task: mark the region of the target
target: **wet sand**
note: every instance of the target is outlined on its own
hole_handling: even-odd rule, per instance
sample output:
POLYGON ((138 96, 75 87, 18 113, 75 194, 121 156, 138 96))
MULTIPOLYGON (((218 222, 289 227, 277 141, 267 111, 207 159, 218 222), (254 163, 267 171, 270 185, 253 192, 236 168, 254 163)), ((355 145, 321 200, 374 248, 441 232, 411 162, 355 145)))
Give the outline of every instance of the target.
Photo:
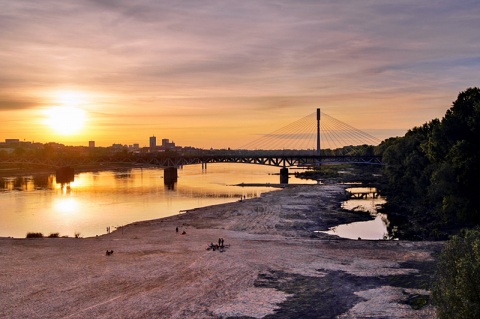
POLYGON ((432 278, 435 261, 432 254, 440 250, 443 243, 429 242, 347 240, 315 232, 342 223, 369 218, 357 213, 342 211, 340 201, 344 199, 344 187, 335 185, 312 185, 308 186, 294 186, 265 194, 260 198, 198 209, 163 219, 134 223, 117 230, 110 234, 92 238, 0 239, 0 318, 368 318, 435 318, 435 310, 429 305, 415 311, 410 304, 428 299, 428 283, 432 278), (221 251, 206 250, 210 243, 218 243, 218 238, 223 238, 227 246, 221 251), (106 256, 106 250, 113 250, 113 254, 106 256))

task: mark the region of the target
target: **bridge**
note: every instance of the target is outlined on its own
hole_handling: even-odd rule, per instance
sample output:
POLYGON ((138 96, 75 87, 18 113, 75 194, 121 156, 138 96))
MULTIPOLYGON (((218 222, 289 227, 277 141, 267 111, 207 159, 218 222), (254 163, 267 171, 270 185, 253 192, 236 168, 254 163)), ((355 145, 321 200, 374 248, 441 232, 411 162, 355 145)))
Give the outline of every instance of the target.
POLYGON ((142 154, 124 153, 114 154, 107 156, 51 156, 47 158, 27 157, 1 158, 0 164, 13 164, 42 165, 57 168, 57 180, 68 182, 73 180, 74 172, 73 168, 87 165, 126 164, 138 167, 148 167, 152 166, 164 168, 165 183, 176 182, 178 174, 177 169, 185 165, 201 164, 204 170, 209 163, 239 163, 265 165, 280 167, 280 183, 288 183, 288 167, 313 167, 328 163, 348 163, 380 165, 382 157, 373 155, 373 145, 379 144, 379 140, 372 136, 331 117, 317 109, 314 113, 308 115, 303 118, 269 134, 266 134, 236 150, 208 151, 189 153, 166 152, 162 153, 155 152, 142 154))

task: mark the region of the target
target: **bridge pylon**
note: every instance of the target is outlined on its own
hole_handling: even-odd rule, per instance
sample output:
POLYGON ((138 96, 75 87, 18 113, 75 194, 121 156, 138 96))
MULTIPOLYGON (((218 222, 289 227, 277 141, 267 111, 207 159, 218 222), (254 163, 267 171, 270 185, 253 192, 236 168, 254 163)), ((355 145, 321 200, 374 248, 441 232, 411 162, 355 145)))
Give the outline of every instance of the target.
POLYGON ((169 189, 174 189, 175 182, 176 184, 178 180, 178 169, 175 167, 166 167, 164 170, 164 183, 167 187, 169 189))
POLYGON ((288 184, 289 178, 289 171, 287 167, 284 167, 280 169, 280 183, 283 184, 288 184))
POLYGON ((317 108, 317 146, 316 153, 319 157, 321 154, 321 150, 320 141, 321 143, 320 136, 320 121, 321 115, 320 108, 317 108))

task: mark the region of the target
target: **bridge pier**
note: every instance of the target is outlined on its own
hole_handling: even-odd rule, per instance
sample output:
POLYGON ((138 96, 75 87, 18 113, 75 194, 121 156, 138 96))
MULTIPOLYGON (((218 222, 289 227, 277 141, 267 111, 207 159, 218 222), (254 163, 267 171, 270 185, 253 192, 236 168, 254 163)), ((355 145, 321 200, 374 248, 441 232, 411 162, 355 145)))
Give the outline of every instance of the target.
POLYGON ((289 173, 288 168, 284 167, 280 169, 280 184, 288 184, 289 177, 289 173))
POLYGON ((178 178, 178 169, 175 167, 168 167, 164 169, 164 184, 168 186, 167 187, 168 189, 172 189, 174 188, 174 184, 177 182, 178 178))
POLYGON ((56 183, 64 184, 69 183, 74 181, 74 168, 70 167, 61 167, 56 170, 56 183))

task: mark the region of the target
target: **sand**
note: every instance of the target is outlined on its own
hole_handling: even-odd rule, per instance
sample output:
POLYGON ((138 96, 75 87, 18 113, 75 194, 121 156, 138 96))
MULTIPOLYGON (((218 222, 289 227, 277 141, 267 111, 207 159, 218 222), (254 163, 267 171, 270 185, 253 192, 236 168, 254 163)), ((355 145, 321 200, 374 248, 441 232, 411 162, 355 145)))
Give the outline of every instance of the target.
POLYGON ((435 310, 430 304, 416 311, 406 302, 418 298, 427 299, 429 293, 425 284, 432 276, 435 260, 433 254, 441 249, 442 243, 426 242, 347 240, 315 232, 343 222, 368 218, 340 209, 340 202, 344 195, 344 187, 336 185, 313 185, 309 186, 294 186, 266 194, 256 199, 198 209, 163 219, 133 223, 109 234, 93 238, 0 239, 0 318, 265 318, 435 318, 435 310), (224 238, 226 246, 222 251, 206 250, 210 243, 218 243, 218 238, 224 238), (106 250, 114 250, 113 254, 106 256, 106 250))

